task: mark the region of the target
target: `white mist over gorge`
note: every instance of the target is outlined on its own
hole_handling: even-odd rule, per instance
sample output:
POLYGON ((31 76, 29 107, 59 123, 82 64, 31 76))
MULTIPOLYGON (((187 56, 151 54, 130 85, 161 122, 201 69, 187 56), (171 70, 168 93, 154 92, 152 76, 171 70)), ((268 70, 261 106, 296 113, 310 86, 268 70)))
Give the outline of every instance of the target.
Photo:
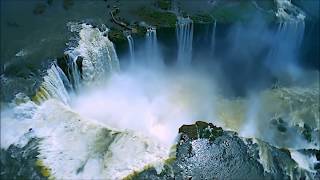
MULTIPOLYGON (((320 36, 311 29, 319 24, 319 19, 303 8, 300 1, 278 0, 261 2, 253 0, 247 2, 218 0, 193 2, 178 0, 163 0, 131 3, 125 0, 115 1, 84 2, 52 0, 45 3, 39 2, 34 4, 32 15, 44 23, 51 20, 63 25, 65 41, 60 33, 49 34, 53 39, 42 39, 52 45, 52 51, 57 44, 63 44, 63 51, 54 55, 46 50, 15 54, 2 63, 1 78, 2 89, 1 114, 1 168, 1 179, 287 179, 316 179, 320 177, 320 132, 319 71, 318 52, 313 48, 319 46, 311 36, 320 36), (111 22, 99 18, 100 10, 105 13, 111 22), (52 15, 50 11, 63 11, 65 15, 52 15)), ((4 16, 7 21, 5 32, 10 35, 8 28, 27 28, 17 22, 10 22, 13 17, 9 10, 4 16)), ((4 46, 4 57, 10 57, 10 49, 23 46, 14 40, 11 45, 4 46)), ((3 4, 13 11, 24 5, 18 2, 3 4)), ((44 25, 39 31, 50 32, 44 25)), ((29 49, 34 48, 31 42, 29 49)))

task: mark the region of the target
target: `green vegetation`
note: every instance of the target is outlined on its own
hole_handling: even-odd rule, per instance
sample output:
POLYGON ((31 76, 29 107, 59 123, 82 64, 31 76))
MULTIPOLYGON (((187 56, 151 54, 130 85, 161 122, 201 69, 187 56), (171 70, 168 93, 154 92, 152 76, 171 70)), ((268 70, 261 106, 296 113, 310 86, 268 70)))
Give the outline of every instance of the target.
POLYGON ((113 43, 117 44, 126 42, 126 37, 124 36, 122 31, 114 28, 111 28, 109 32, 108 31, 108 35, 109 41, 110 39, 113 43))
POLYGON ((148 170, 154 169, 154 167, 150 165, 146 165, 141 171, 135 171, 122 179, 125 180, 131 180, 136 179, 137 176, 141 173, 145 171, 149 171, 148 170))
POLYGON ((170 12, 163 12, 146 8, 147 7, 143 7, 139 9, 138 8, 137 15, 149 24, 158 27, 173 27, 177 24, 176 23, 177 18, 175 14, 170 12))
POLYGON ((221 22, 229 22, 242 21, 244 22, 251 18, 252 18, 252 13, 254 13, 262 15, 262 18, 266 19, 269 22, 274 21, 276 17, 275 17, 274 13, 267 12, 267 9, 271 9, 275 7, 273 3, 263 3, 259 1, 261 3, 257 3, 260 8, 260 4, 262 9, 262 10, 257 8, 251 1, 239 1, 241 2, 227 3, 221 3, 216 6, 215 7, 210 13, 213 18, 221 22))
MULTIPOLYGON (((39 170, 42 176, 45 177, 50 177, 51 175, 51 169, 47 167, 44 165, 42 160, 38 159, 37 159, 35 163, 36 167, 40 169, 39 170)), ((52 179, 54 178, 50 178, 48 179, 52 179)))
POLYGON ((147 29, 144 27, 140 26, 137 24, 136 24, 132 26, 134 30, 132 32, 138 35, 139 36, 144 36, 146 33, 147 29))
POLYGON ((171 7, 171 1, 169 0, 157 0, 157 4, 159 8, 165 10, 169 10, 171 7))
POLYGON ((213 22, 214 19, 208 14, 199 14, 191 16, 191 20, 192 19, 194 23, 209 23, 213 22))
POLYGON ((202 122, 203 121, 198 121, 194 124, 190 125, 183 125, 183 126, 179 128, 179 133, 186 134, 188 137, 189 138, 193 140, 200 138, 206 138, 210 140, 208 141, 212 141, 223 134, 223 130, 221 127, 217 127, 210 123, 202 122))

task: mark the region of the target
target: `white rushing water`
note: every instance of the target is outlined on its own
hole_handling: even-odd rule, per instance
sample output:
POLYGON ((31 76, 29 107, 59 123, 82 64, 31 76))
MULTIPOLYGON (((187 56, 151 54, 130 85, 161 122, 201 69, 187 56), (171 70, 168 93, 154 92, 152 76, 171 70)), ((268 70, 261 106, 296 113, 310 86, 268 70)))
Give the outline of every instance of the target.
POLYGON ((163 65, 163 61, 160 54, 159 49, 157 37, 156 27, 150 27, 147 29, 146 36, 146 40, 145 49, 147 60, 147 62, 146 63, 151 66, 161 66, 163 65))
POLYGON ((80 70, 77 64, 77 62, 78 56, 76 56, 72 53, 67 51, 66 54, 67 52, 68 57, 67 61, 68 69, 67 75, 70 79, 70 81, 74 90, 79 90, 81 87, 81 77, 80 70))
POLYGON ((315 171, 314 166, 317 162, 319 162, 314 155, 307 155, 297 151, 290 151, 291 158, 295 160, 301 168, 306 170, 312 172, 316 173, 316 169, 315 171))
POLYGON ((286 66, 286 71, 293 77, 299 76, 299 69, 297 68, 298 64, 297 59, 300 47, 303 40, 305 28, 305 13, 297 7, 292 4, 290 0, 276 0, 277 10, 275 14, 279 21, 278 28, 274 36, 275 40, 269 53, 267 61, 267 66, 271 67, 271 71, 276 71, 281 67, 286 66))
MULTIPOLYGON (((38 157, 44 166, 50 168, 50 177, 60 179, 121 179, 134 172, 142 169, 148 165, 157 164, 163 161, 168 157, 170 146, 164 144, 153 136, 147 136, 137 131, 133 131, 123 127, 116 129, 110 127, 114 119, 108 116, 120 112, 119 110, 112 114, 108 114, 110 106, 99 106, 99 100, 108 102, 109 97, 100 97, 96 100, 89 94, 85 95, 88 91, 81 93, 84 89, 78 93, 87 96, 91 99, 85 104, 74 105, 81 98, 76 96, 71 99, 66 87, 71 85, 63 71, 54 63, 47 71, 47 72, 36 94, 30 99, 22 94, 18 94, 15 100, 8 109, 2 111, 1 116, 1 148, 7 149, 12 144, 22 147, 33 137, 41 138, 38 157), (92 109, 86 109, 91 111, 98 109, 105 112, 105 119, 92 119, 81 111, 78 106, 87 107, 92 105, 96 107, 92 109)), ((80 37, 77 48, 69 49, 67 53, 72 62, 68 67, 70 71, 69 77, 74 78, 80 75, 76 66, 76 60, 79 56, 83 57, 82 65, 83 77, 83 82, 93 89, 98 88, 97 84, 106 84, 106 79, 116 75, 115 70, 118 69, 118 60, 113 45, 109 39, 96 29, 88 25, 82 24, 80 28, 76 28, 79 32, 80 37)), ((120 99, 113 99, 110 105, 116 103, 120 99)), ((155 124, 155 132, 159 132, 155 124)))
POLYGON ((145 165, 157 163, 163 160, 167 157, 167 149, 161 146, 151 139, 135 132, 125 130, 121 131, 113 129, 92 119, 88 119, 81 116, 59 101, 53 99, 46 101, 39 106, 26 99, 25 102, 15 107, 13 113, 1 117, 1 147, 6 148, 11 144, 15 144, 19 147, 23 147, 32 137, 43 138, 40 142, 38 158, 42 161, 45 166, 50 168, 50 176, 59 179, 120 179, 135 171, 142 169, 145 165))
POLYGON ((216 20, 215 20, 212 25, 211 38, 211 52, 213 57, 214 55, 216 43, 215 44, 216 39, 215 41, 216 37, 216 27, 217 23, 216 20))
POLYGON ((134 42, 132 37, 129 33, 126 37, 128 42, 130 54, 130 63, 133 64, 135 63, 135 59, 134 46, 134 42))
MULTIPOLYGON (((270 127, 270 115, 279 114, 285 119, 290 119, 293 125, 300 123, 304 116, 308 117, 311 125, 319 124, 319 115, 317 103, 314 97, 319 96, 319 91, 312 89, 303 90, 287 89, 267 90, 251 99, 229 100, 217 95, 217 87, 212 77, 207 74, 194 71, 172 71, 159 68, 163 63, 160 52, 155 28, 148 28, 146 36, 145 52, 148 62, 153 68, 137 67, 126 72, 116 73, 119 69, 119 61, 113 44, 104 33, 89 25, 81 24, 71 28, 79 34, 78 44, 74 47, 69 48, 67 52, 70 62, 68 66, 69 70, 67 75, 70 79, 70 83, 63 71, 55 63, 49 68, 37 93, 31 99, 19 93, 15 103, 1 113, 1 148, 7 149, 10 144, 15 144, 21 147, 32 137, 43 138, 40 142, 38 158, 50 169, 50 176, 59 179, 121 179, 149 165, 154 165, 168 158, 170 147, 175 141, 179 127, 184 124, 189 124, 201 119, 240 132, 242 136, 258 137, 276 145, 283 145, 294 147, 295 143, 305 145, 297 137, 290 134, 279 133, 274 135, 282 142, 278 142, 268 133, 275 127, 270 127), (71 97, 67 90, 71 85, 76 89, 81 89, 76 96, 71 97), (82 75, 76 61, 82 57, 82 75), (88 88, 82 88, 83 83, 88 88)), ((193 22, 188 18, 179 18, 177 23, 178 55, 177 62, 179 66, 189 66, 192 59, 193 22)), ((134 43, 132 37, 127 36, 131 57, 134 62, 134 43)), ((214 50, 216 21, 212 26, 211 45, 214 50)), ((307 163, 300 159, 299 154, 294 154, 296 159, 303 167, 307 163)), ((288 26, 281 26, 280 34, 287 34, 288 26)))
POLYGON ((178 66, 187 66, 191 64, 192 56, 192 52, 193 32, 193 24, 192 20, 188 17, 189 18, 178 17, 177 25, 176 29, 178 44, 178 53, 177 62, 178 66))
MULTIPOLYGON (((98 28, 94 28, 90 25, 82 24, 78 28, 72 27, 75 31, 79 31, 79 37, 80 39, 77 47, 72 47, 68 50, 67 54, 71 54, 75 62, 80 55, 83 59, 82 64, 82 79, 83 84, 87 85, 96 82, 100 82, 113 72, 117 72, 119 69, 119 61, 114 47, 112 42, 104 35, 108 32, 107 28, 105 32, 100 32, 98 28)), ((78 24, 74 26, 79 26, 78 24)))
POLYGON ((34 97, 34 100, 38 102, 42 102, 53 98, 58 100, 64 103, 64 104, 68 104, 70 101, 70 97, 65 87, 64 82, 64 81, 68 81, 67 80, 62 70, 55 63, 51 65, 51 66, 47 71, 47 75, 43 77, 43 83, 41 84, 37 93, 34 97))

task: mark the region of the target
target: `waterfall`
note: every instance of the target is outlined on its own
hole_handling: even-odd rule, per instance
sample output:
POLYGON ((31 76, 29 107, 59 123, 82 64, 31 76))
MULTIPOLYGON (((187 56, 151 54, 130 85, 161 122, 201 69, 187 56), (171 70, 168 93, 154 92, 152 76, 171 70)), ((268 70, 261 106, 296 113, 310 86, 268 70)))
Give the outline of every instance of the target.
POLYGON ((66 59, 67 67, 67 76, 68 76, 73 88, 75 91, 79 90, 79 89, 81 85, 81 75, 80 70, 77 64, 77 60, 78 61, 81 59, 80 56, 76 56, 72 53, 70 52, 66 52, 68 58, 66 59))
POLYGON ((173 12, 177 12, 178 10, 177 4, 176 0, 171 0, 171 9, 173 12))
POLYGON ((216 30, 216 19, 212 25, 211 40, 211 50, 212 56, 214 56, 215 48, 215 44, 216 30))
POLYGON ((146 38, 146 50, 147 64, 154 66, 164 65, 163 64, 163 62, 160 56, 157 39, 156 28, 152 27, 151 27, 147 29, 146 38))
POLYGON ((132 37, 129 33, 126 37, 127 38, 130 52, 130 58, 131 64, 134 64, 135 62, 134 46, 134 42, 132 37))
POLYGON ((93 28, 91 25, 81 24, 79 28, 72 28, 79 30, 79 41, 77 42, 78 46, 74 47, 70 47, 67 54, 71 54, 72 59, 73 57, 74 67, 76 67, 76 61, 80 56, 82 61, 82 65, 81 69, 82 73, 81 75, 83 84, 86 85, 94 83, 101 83, 105 79, 113 72, 117 72, 119 69, 119 62, 113 43, 109 40, 107 35, 108 29, 104 32, 100 32, 98 28, 93 28))
MULTIPOLYGON (((67 89, 81 89, 83 84, 99 82, 108 76, 112 72, 118 71, 119 67, 119 61, 113 45, 104 32, 100 32, 98 28, 94 28, 89 25, 80 24, 80 27, 75 27, 75 31, 79 31, 79 37, 75 46, 71 47, 65 51, 65 56, 59 60, 63 61, 63 71, 55 61, 47 70, 39 87, 36 93, 31 99, 20 95, 12 108, 8 109, 5 116, 1 110, 1 143, 1 148, 7 149, 13 144, 23 147, 34 138, 42 139, 38 144, 31 145, 33 149, 37 152, 37 165, 41 168, 47 168, 51 170, 45 171, 49 179, 53 178, 62 179, 121 179, 133 173, 142 169, 148 165, 153 165, 168 158, 169 147, 155 141, 151 136, 147 137, 135 132, 125 129, 116 129, 110 128, 108 122, 110 117, 103 121, 97 119, 93 120, 81 115, 82 111, 75 112, 76 106, 71 99, 67 89), (3 133, 5 129, 7 132, 3 133)), ((158 58, 158 49, 155 28, 149 31, 147 40, 150 45, 150 55, 155 56, 154 59, 158 58)), ((96 104, 92 100, 87 104, 96 104)), ((80 91, 79 96, 86 94, 80 91)))
POLYGON ((291 75, 296 76, 299 72, 296 66, 298 55, 299 57, 299 49, 302 42, 304 36, 305 26, 305 14, 302 10, 295 6, 288 0, 276 0, 277 8, 276 15, 279 21, 278 27, 275 33, 274 40, 272 47, 269 54, 267 58, 267 65, 273 70, 277 70, 277 68, 285 67, 287 72, 291 75))
POLYGON ((65 53, 67 58, 63 59, 68 67, 65 73, 55 62, 47 71, 47 75, 43 77, 43 81, 38 90, 33 98, 35 102, 41 103, 46 100, 51 99, 57 99, 65 104, 69 104, 70 99, 67 88, 68 89, 80 90, 79 89, 83 83, 87 84, 92 83, 100 83, 103 79, 107 78, 109 74, 119 69, 119 61, 112 42, 104 35, 104 32, 100 32, 98 28, 94 28, 90 25, 81 24, 79 32, 80 39, 79 39, 77 47, 70 47, 65 53), (77 67, 79 63, 82 67, 77 67))
POLYGON ((192 51, 193 31, 193 23, 191 19, 190 18, 186 18, 178 17, 177 27, 176 34, 177 32, 178 48, 178 53, 177 64, 180 66, 187 66, 191 64, 192 56, 192 51))
POLYGON ((38 91, 36 93, 33 98, 33 101, 40 103, 51 98, 59 100, 65 104, 67 104, 70 102, 70 98, 65 86, 64 82, 68 80, 63 72, 59 67, 59 66, 54 63, 51 66, 47 71, 47 75, 43 77, 43 81, 39 87, 38 91))

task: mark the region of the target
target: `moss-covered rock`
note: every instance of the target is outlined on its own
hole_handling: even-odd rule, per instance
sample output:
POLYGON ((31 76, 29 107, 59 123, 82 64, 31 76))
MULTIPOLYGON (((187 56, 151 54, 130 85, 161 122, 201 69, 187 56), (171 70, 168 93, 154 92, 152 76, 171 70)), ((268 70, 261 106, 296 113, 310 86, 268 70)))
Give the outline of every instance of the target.
MULTIPOLYGON (((183 125, 179 130, 181 136, 176 151, 176 156, 165 161, 161 172, 158 172, 155 167, 150 167, 138 173, 136 172, 130 176, 130 179, 157 179, 161 180, 174 179, 291 179, 297 179, 305 177, 309 172, 299 169, 296 163, 291 157, 291 152, 286 149, 279 149, 270 145, 267 143, 258 139, 244 138, 240 138, 235 132, 225 131, 221 128, 212 125, 214 124, 198 121, 194 124, 188 125, 183 125)), ((310 174, 308 177, 315 176, 310 174)))
POLYGON ((35 164, 40 170, 41 175, 44 177, 50 177, 51 175, 51 169, 47 167, 44 165, 42 160, 38 159, 37 159, 35 163, 35 164))
POLYGON ((147 28, 145 27, 140 26, 136 24, 136 25, 133 26, 133 29, 137 30, 132 32, 136 34, 139 36, 145 36, 146 32, 147 32, 147 28))
MULTIPOLYGON (((190 125, 183 125, 183 126, 179 128, 179 133, 183 134, 181 135, 186 135, 189 138, 193 140, 195 140, 201 138, 206 138, 212 141, 216 138, 222 135, 223 131, 221 127, 217 127, 212 124, 213 123, 207 123, 202 121, 198 121, 194 124, 190 125)), ((185 136, 181 136, 183 137, 185 136)))

